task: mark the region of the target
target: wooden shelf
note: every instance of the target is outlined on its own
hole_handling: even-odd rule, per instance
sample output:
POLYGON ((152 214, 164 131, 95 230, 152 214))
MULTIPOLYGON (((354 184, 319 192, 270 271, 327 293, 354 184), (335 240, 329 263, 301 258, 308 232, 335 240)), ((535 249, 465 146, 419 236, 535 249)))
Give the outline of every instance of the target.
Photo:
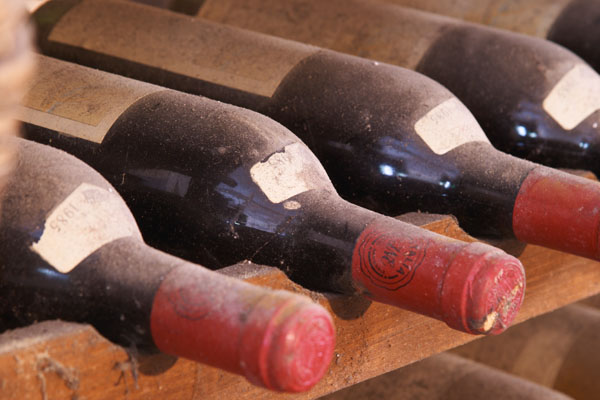
MULTIPOLYGON (((279 398, 312 399, 395 369, 478 338, 452 330, 441 322, 406 311, 362 299, 310 292, 293 283, 278 269, 265 267, 248 271, 225 268, 222 272, 257 284, 306 294, 330 310, 334 316, 337 332, 337 345, 331 368, 323 380, 309 392, 295 395, 273 393, 251 385, 243 378, 200 364, 167 356, 148 357, 133 361, 125 350, 105 340, 91 326, 54 321, 46 322, 0 335, 0 391, 2 398, 27 399, 206 399, 229 398, 254 400, 279 398)), ((516 242, 494 243, 513 253, 519 253, 527 274, 527 287, 525 301, 517 319, 522 321, 596 294, 600 292, 600 265, 593 261, 535 246, 522 246, 516 242)), ((403 218, 438 233, 465 240, 474 240, 464 233, 450 217, 410 214, 403 218)))

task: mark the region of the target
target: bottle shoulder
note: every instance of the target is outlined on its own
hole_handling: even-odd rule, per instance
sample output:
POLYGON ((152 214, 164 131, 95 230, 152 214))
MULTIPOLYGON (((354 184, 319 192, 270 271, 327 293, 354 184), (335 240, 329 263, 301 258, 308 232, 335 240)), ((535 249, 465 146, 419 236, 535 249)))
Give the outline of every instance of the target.
POLYGON ((5 190, 2 212, 3 235, 17 235, 21 237, 18 246, 24 246, 23 250, 35 253, 59 271, 69 271, 90 254, 108 242, 125 237, 130 237, 141 242, 141 236, 134 219, 124 202, 112 186, 96 172, 82 162, 59 150, 24 140, 18 140, 17 164, 12 177, 5 190))
MULTIPOLYGON (((269 114, 296 132, 318 128, 317 134, 328 139, 342 135, 346 140, 350 137, 360 140, 374 140, 384 133, 410 132, 415 123, 432 108, 455 96, 445 88, 424 75, 400 67, 326 50, 322 50, 298 63, 284 79, 273 96, 269 114)), ((311 143, 303 134, 297 132, 306 142, 311 143)), ((408 134, 404 133, 403 140, 411 140, 408 134)))
POLYGON ((317 188, 332 188, 330 181, 318 160, 295 135, 278 123, 258 113, 204 98, 171 91, 162 91, 145 97, 127 110, 113 125, 102 146, 99 157, 107 156, 104 167, 119 172, 137 174, 140 178, 175 179, 181 183, 197 180, 247 191, 256 190, 277 203, 305 190, 317 188))

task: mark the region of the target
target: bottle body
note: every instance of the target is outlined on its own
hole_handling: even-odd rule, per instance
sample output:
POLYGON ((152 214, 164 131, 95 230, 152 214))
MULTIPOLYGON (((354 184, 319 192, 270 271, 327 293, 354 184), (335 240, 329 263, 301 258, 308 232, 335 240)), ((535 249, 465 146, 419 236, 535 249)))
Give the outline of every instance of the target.
POLYGON ((600 13, 600 6, 595 0, 566 0, 554 1, 548 0, 526 1, 513 1, 509 2, 492 0, 481 1, 455 1, 451 3, 445 2, 405 0, 387 0, 388 2, 463 19, 542 38, 548 39, 565 47, 581 57, 598 71, 600 67, 600 59, 595 49, 598 44, 597 39, 599 30, 598 17, 600 13))
MULTIPOLYGON (((325 163, 337 189, 344 198, 387 214, 395 215, 418 208, 427 211, 454 214, 470 233, 481 236, 511 236, 515 234, 513 209, 517 193, 525 177, 537 166, 502 155, 494 150, 483 132, 467 109, 443 87, 411 71, 207 22, 131 3, 54 1, 41 8, 36 15, 40 22, 39 43, 44 52, 77 62, 250 108, 269 115, 295 131, 325 163), (206 59, 203 55, 208 42, 228 55, 206 59), (165 38, 175 39, 186 36, 184 48, 164 45, 165 38), (475 155, 464 160, 462 153, 474 153, 466 150, 470 146, 476 147, 475 155), (473 162, 473 157, 485 159, 486 170, 473 162), (260 63, 263 53, 271 54, 267 63, 260 63), (121 17, 124 21, 116 31, 113 23, 121 17), (250 88, 249 77, 253 86, 265 81, 260 90, 250 88), (110 24, 96 24, 97 14, 110 24), (228 53, 229 47, 245 49, 234 53, 228 53), (163 55, 169 62, 164 64, 156 55, 163 55), (122 36, 139 40, 124 42, 122 36), (299 60, 293 67, 287 60, 299 60), (134 34, 142 29, 145 35, 134 34)), ((569 214, 563 221, 571 225, 576 216, 569 214)), ((558 248, 571 252, 578 244, 574 244, 558 248)), ((577 253, 595 258, 595 250, 577 253)), ((561 229, 551 233, 561 238, 561 229)), ((517 238, 531 241, 530 235, 517 238)))
POLYGON ((598 358, 596 352, 599 339, 598 330, 600 316, 597 310, 584 306, 572 305, 517 325, 498 341, 479 341, 457 348, 456 352, 461 355, 554 389, 579 399, 592 399, 597 397, 598 385, 595 372, 597 370, 598 358))
POLYGON ((18 165, 4 195, 2 242, 1 251, 4 261, 0 270, 3 299, 0 308, 2 330, 25 325, 36 321, 55 318, 90 323, 111 341, 145 352, 160 351, 213 365, 245 376, 254 383, 279 391, 304 391, 317 383, 327 369, 334 347, 334 330, 330 316, 323 308, 300 296, 256 287, 232 278, 226 277, 153 249, 144 244, 132 216, 114 190, 103 178, 81 162, 62 152, 22 140, 18 145, 18 165), (296 339, 285 341, 290 334, 296 339))
POLYGON ((560 47, 545 41, 395 6, 361 0, 322 2, 310 0, 251 2, 231 0, 202 2, 197 11, 199 17, 365 57, 415 70, 436 80, 452 91, 473 113, 495 147, 502 151, 553 167, 589 169, 596 173, 600 171, 598 160, 600 145, 600 94, 600 76, 576 56, 560 47))
MULTIPOLYGON (((295 136, 274 121, 251 111, 48 58, 40 57, 43 68, 25 99, 23 117, 27 137, 67 150, 91 164, 113 183, 128 202, 150 244, 214 268, 245 260, 278 266, 298 282, 310 288, 354 294, 360 293, 374 300, 399 306, 444 320, 454 327, 471 332, 492 331, 519 308, 524 287, 521 267, 516 259, 481 243, 469 244, 440 236, 351 204, 339 198, 317 160, 295 136), (64 126, 66 109, 73 118, 83 111, 84 117, 107 121, 97 114, 112 116, 121 113, 102 135, 88 135, 64 126), (125 88, 130 100, 113 100, 114 88, 125 88), (102 113, 98 98, 106 98, 110 112, 102 113), (86 90, 74 95, 78 82, 85 82, 86 90), (503 284, 489 283, 501 275, 503 284), (95 141, 85 136, 102 137, 95 141), (146 93, 139 100, 136 93, 146 93)), ((96 127, 101 131, 104 122, 99 122, 96 127)))
POLYGON ((450 353, 441 353, 402 368, 357 384, 324 397, 324 400, 335 400, 363 398, 393 398, 398 400, 425 399, 439 399, 452 400, 476 398, 480 397, 484 387, 486 395, 498 400, 507 399, 523 399, 538 400, 547 399, 566 400, 570 397, 542 386, 450 353))
MULTIPOLYGON (((405 70, 297 44, 209 23, 186 19, 180 16, 133 4, 82 2, 57 21, 64 29, 57 34, 54 27, 41 29, 40 35, 49 37, 40 41, 43 51, 86 65, 97 66, 119 73, 195 94, 199 94, 256 110, 274 118, 298 134, 324 163, 342 197, 389 215, 415 210, 415 205, 426 211, 455 214, 470 233, 494 236, 511 235, 511 207, 515 193, 503 194, 489 187, 481 191, 480 199, 474 201, 460 194, 484 186, 495 185, 496 178, 484 183, 462 176, 461 154, 453 157, 451 153, 468 153, 467 147, 473 146, 488 159, 497 158, 485 135, 467 110, 445 89, 426 78, 405 70), (205 38, 222 49, 237 45, 256 55, 246 57, 259 65, 250 70, 231 61, 223 68, 209 60, 206 69, 220 71, 220 77, 210 76, 199 67, 190 72, 194 56, 182 60, 178 53, 169 54, 167 58, 180 60, 159 69, 156 56, 169 48, 151 49, 144 43, 160 43, 159 37, 165 37, 171 26, 181 30, 175 37, 191 32, 193 38, 205 38), (85 33, 96 38, 93 49, 82 43, 64 44, 64 37, 86 37, 74 34, 82 26, 89 26, 87 18, 99 12, 110 14, 102 19, 128 18, 143 12, 144 18, 136 19, 136 28, 157 36, 132 44, 131 49, 117 44, 114 28, 85 33), (286 72, 275 76, 276 90, 270 82, 254 92, 248 85, 232 78, 237 75, 252 76, 255 81, 265 81, 265 77, 253 70, 269 71, 274 68, 286 72), (270 67, 278 62, 274 59, 301 60, 292 66, 270 67), (265 53, 282 54, 263 63, 258 56, 265 53), (136 63, 128 59, 133 48, 137 49, 136 63), (499 219, 499 222, 481 224, 477 221, 499 219), (489 199, 490 192, 504 200, 489 199), (161 28, 149 30, 149 24, 161 28)), ((532 165, 521 164, 513 176, 517 187, 532 165)), ((203 41, 195 41, 187 54, 207 47, 203 41)), ((130 33, 119 32, 118 37, 136 37, 130 33)))
POLYGON ((516 1, 508 2, 500 0, 486 0, 478 2, 467 0, 454 1, 452 7, 447 4, 439 4, 434 1, 396 0, 386 0, 386 2, 462 19, 473 22, 480 23, 498 28, 514 31, 537 37, 545 37, 556 19, 573 0, 566 0, 550 1, 546 0, 516 1))

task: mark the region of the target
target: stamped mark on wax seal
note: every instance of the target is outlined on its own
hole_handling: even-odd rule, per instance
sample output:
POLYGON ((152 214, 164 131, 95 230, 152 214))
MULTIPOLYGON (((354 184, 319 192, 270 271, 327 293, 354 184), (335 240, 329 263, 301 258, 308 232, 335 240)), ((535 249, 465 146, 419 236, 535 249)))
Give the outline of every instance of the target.
POLYGON ((594 112, 600 108, 600 76, 590 67, 584 64, 578 64, 565 74, 553 88, 543 102, 543 108, 562 128, 569 130, 573 129, 594 112))
POLYGON ((443 154, 463 144, 476 141, 489 143, 489 140, 474 117, 470 112, 458 99, 453 97, 443 102, 432 109, 417 121, 414 128, 416 132, 433 152, 437 154, 443 154))
POLYGON ((271 202, 276 204, 284 201, 296 195, 316 188, 313 178, 310 174, 313 155, 300 143, 295 143, 284 147, 283 151, 277 152, 268 157, 265 161, 257 163, 250 170, 251 179, 256 183, 271 202))
POLYGON ((105 189, 91 184, 83 183, 78 187, 50 213, 46 220, 43 233, 39 241, 31 245, 31 249, 37 253, 52 266, 62 273, 68 273, 89 255, 104 245, 117 239, 133 235, 134 233, 126 215, 120 211, 125 207, 119 197, 105 189))
POLYGON ((168 287, 161 288, 167 295, 168 301, 177 315, 187 320, 196 321, 206 318, 210 313, 211 307, 211 297, 209 293, 205 293, 198 289, 203 287, 201 282, 192 281, 182 282, 180 286, 174 287, 175 283, 171 283, 168 287))
POLYGON ((358 267, 361 273, 369 279, 374 286, 389 290, 396 290, 409 284, 414 277, 425 256, 429 242, 415 241, 405 237, 399 237, 397 233, 380 230, 375 227, 367 227, 359 238, 353 259, 354 268, 358 267))

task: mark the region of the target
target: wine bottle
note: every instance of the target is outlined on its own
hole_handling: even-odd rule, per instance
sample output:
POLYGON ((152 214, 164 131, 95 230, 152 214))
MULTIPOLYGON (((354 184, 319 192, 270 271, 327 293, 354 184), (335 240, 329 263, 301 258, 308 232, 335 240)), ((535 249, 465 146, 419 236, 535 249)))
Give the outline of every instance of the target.
MULTIPOLYGON (((596 70, 600 72, 600 55, 597 49, 600 44, 600 3, 596 0, 513 0, 509 2, 493 0, 478 1, 474 0, 447 1, 425 0, 384 0, 397 4, 492 26, 542 38, 555 42, 571 50, 592 65, 596 70)), ((189 12, 194 9, 189 7, 189 12)))
POLYGON ((443 320, 452 327, 474 333, 500 332, 511 322, 522 301, 524 286, 523 270, 518 260, 491 246, 454 240, 350 204, 339 197, 317 159, 298 138, 278 123, 255 112, 46 57, 40 56, 39 71, 25 97, 22 113, 27 137, 65 149, 89 163, 112 182, 128 203, 148 243, 169 252, 214 268, 245 260, 280 267, 299 283, 310 288, 351 294, 360 293, 374 300, 402 307, 443 320))
POLYGON ((61 151, 20 139, 18 143, 18 165, 6 188, 0 233, 1 279, 0 325, 4 330, 42 320, 58 318, 71 321, 90 323, 109 339, 117 343, 150 352, 157 350, 209 364, 243 375, 254 383, 279 391, 300 391, 309 389, 324 375, 332 356, 334 341, 334 327, 327 311, 307 298, 287 292, 268 290, 211 271, 153 249, 144 243, 133 218, 123 201, 103 178, 84 163, 61 151))
POLYGON ((600 76, 574 54, 547 41, 492 29, 397 6, 361 0, 334 0, 325 2, 316 0, 225 0, 199 1, 199 17, 365 57, 415 70, 436 80, 448 88, 467 106, 477 119, 495 147, 502 151, 553 167, 589 169, 598 174, 600 167, 600 76))
POLYGON ((597 372, 600 367, 600 359, 598 352, 600 345, 600 311, 589 307, 578 305, 572 305, 530 320, 515 326, 501 336, 500 340, 487 340, 475 341, 456 349, 458 354, 563 392, 577 399, 597 399, 600 383, 597 378, 597 372))
POLYGON ((184 16, 139 4, 111 1, 50 1, 34 15, 39 27, 39 47, 46 53, 69 60, 253 109, 274 118, 295 132, 319 157, 343 198, 390 216, 416 210, 455 215, 464 229, 477 236, 515 236, 521 240, 593 258, 599 258, 597 230, 600 218, 595 212, 599 197, 598 185, 503 154, 493 148, 471 114, 450 92, 432 81, 409 70, 184 16))
POLYGON ((566 400, 572 398, 563 394, 520 378, 455 355, 451 353, 441 353, 402 368, 357 384, 321 398, 323 400, 389 399, 404 400, 426 399, 431 400, 451 400, 478 399, 484 396, 496 400, 566 400))
POLYGON ((585 299, 580 301, 580 304, 591 307, 600 309, 600 295, 596 294, 598 295, 591 296, 585 299))

